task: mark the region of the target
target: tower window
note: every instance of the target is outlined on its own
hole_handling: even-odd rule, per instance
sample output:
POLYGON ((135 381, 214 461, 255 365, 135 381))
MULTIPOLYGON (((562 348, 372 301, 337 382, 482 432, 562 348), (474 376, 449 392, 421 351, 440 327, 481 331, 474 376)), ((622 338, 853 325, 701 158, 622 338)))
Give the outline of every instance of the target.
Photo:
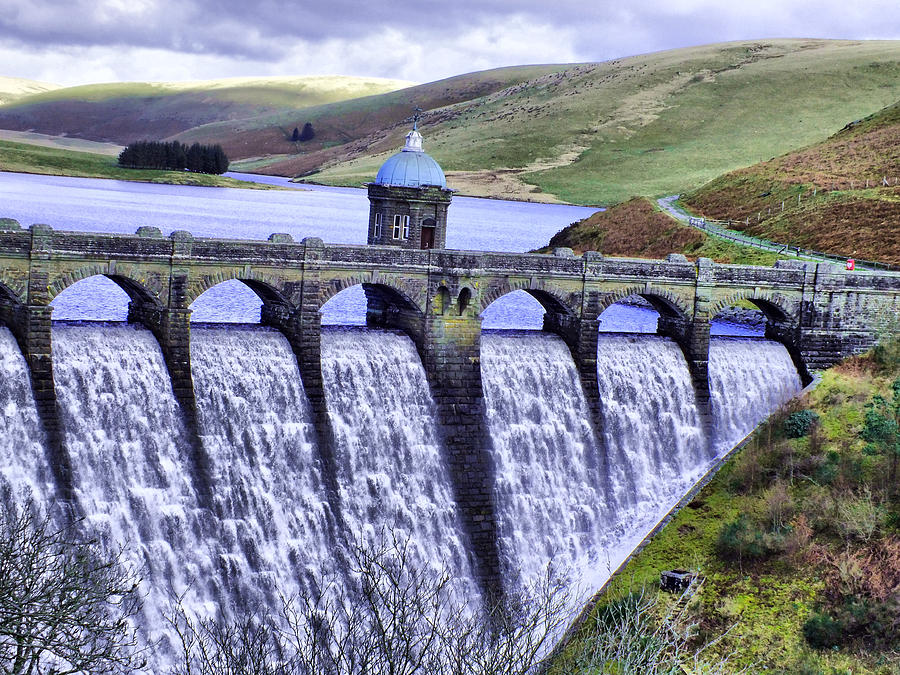
POLYGON ((382 235, 383 214, 379 212, 375 214, 374 232, 373 235, 375 239, 380 239, 382 235))
POLYGON ((393 220, 393 239, 408 239, 409 235, 409 216, 405 215, 395 214, 393 220))

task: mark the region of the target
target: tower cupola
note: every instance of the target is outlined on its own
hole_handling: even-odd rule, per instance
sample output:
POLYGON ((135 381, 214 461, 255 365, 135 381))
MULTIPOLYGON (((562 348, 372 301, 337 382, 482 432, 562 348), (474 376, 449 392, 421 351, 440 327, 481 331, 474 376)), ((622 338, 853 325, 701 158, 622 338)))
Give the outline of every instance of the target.
POLYGON ((367 184, 370 203, 369 231, 367 240, 370 245, 386 245, 421 249, 445 247, 447 211, 454 191, 447 188, 445 175, 436 161, 424 151, 423 138, 417 127, 418 109, 412 130, 407 134, 404 147, 385 161, 378 172, 374 182, 367 184))

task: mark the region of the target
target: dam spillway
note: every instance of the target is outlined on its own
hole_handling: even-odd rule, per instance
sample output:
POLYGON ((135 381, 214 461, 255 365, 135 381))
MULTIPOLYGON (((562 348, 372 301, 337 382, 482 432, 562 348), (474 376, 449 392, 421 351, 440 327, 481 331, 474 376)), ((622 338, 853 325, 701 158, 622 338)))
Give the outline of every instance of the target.
MULTIPOLYGON (((462 593, 478 594, 432 396, 414 341, 399 331, 339 328, 322 330, 322 374, 333 436, 331 455, 338 493, 332 495, 315 422, 290 344, 280 332, 260 326, 195 326, 192 330, 191 355, 200 437, 207 464, 199 473, 158 344, 148 330, 125 324, 55 324, 53 330, 56 381, 64 436, 73 460, 75 493, 88 528, 111 546, 122 546, 144 577, 143 638, 167 640, 164 616, 175 595, 197 614, 230 613, 249 607, 274 607, 280 595, 302 592, 325 573, 343 574, 341 549, 361 539, 375 540, 384 529, 410 540, 419 563, 450 568, 462 593), (207 489, 213 503, 202 503, 207 489)), ((488 331, 482 338, 482 379, 492 457, 498 544, 506 583, 511 586, 540 572, 550 561, 594 587, 721 454, 801 386, 797 372, 784 346, 762 339, 713 338, 709 352, 715 446, 704 443, 687 365, 674 341, 654 335, 600 335, 598 353, 602 428, 593 422, 570 351, 560 337, 533 331, 488 331)), ((24 359, 8 329, 0 329, 2 483, 16 491, 28 490, 41 505, 53 503, 55 491, 24 359)))

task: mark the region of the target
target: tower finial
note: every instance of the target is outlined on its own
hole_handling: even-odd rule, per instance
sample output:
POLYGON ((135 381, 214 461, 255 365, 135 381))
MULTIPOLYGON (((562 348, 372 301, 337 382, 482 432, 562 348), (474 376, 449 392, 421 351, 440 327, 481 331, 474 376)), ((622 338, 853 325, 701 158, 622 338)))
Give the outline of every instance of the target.
POLYGON ((406 143, 403 149, 404 152, 423 152, 423 142, 422 135, 418 132, 417 127, 419 118, 422 110, 419 106, 414 107, 413 128, 406 136, 406 143))

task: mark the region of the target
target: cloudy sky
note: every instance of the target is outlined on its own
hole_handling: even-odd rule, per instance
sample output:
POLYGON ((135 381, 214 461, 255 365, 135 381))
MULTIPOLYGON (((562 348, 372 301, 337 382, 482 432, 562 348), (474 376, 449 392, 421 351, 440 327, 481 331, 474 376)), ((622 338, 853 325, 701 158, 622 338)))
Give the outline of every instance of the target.
POLYGON ((397 78, 423 82, 461 73, 507 65, 603 60, 664 49, 731 40, 770 37, 812 37, 866 39, 900 39, 900 14, 896 0, 629 0, 614 2, 607 0, 391 0, 304 0, 300 2, 264 0, 0 0, 0 75, 47 81, 65 85, 126 80, 178 80, 246 76, 340 74, 397 78))

